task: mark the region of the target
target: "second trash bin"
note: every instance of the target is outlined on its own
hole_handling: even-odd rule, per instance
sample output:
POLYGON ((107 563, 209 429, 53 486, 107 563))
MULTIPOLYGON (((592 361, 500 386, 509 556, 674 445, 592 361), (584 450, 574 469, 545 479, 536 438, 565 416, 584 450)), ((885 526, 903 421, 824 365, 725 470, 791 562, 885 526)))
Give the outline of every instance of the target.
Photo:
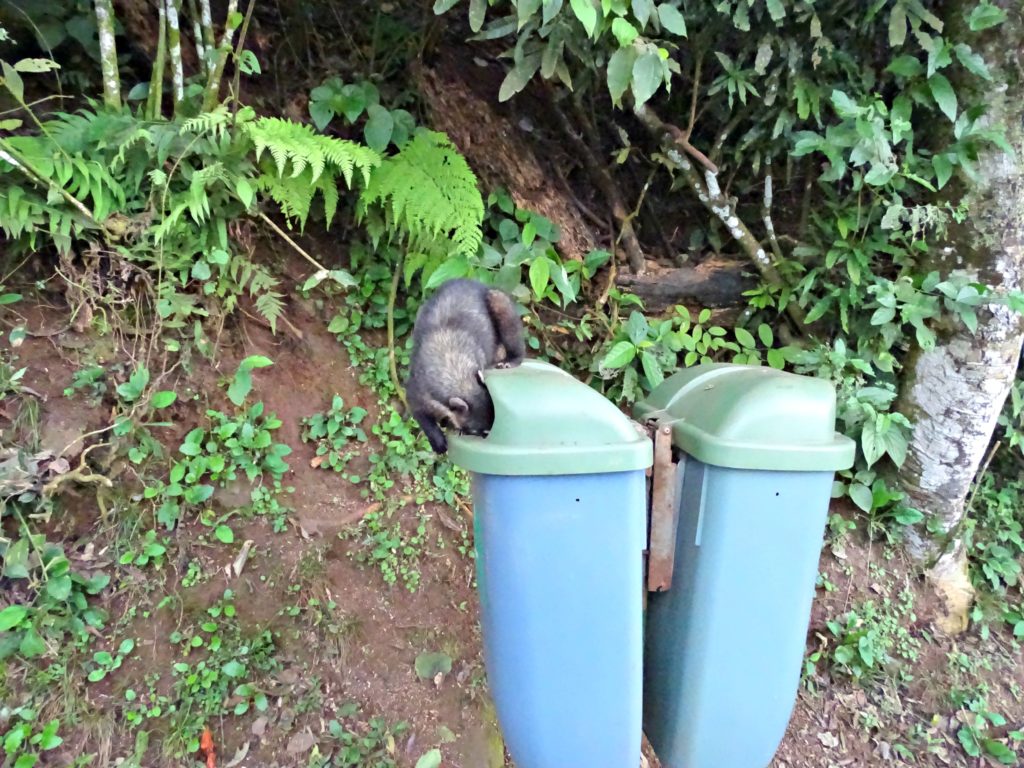
POLYGON ((666 380, 635 408, 636 417, 671 430, 673 444, 680 453, 675 496, 679 514, 675 537, 674 568, 670 589, 648 598, 644 670, 644 729, 665 768, 767 768, 785 732, 795 702, 834 473, 852 465, 855 446, 852 440, 835 433, 835 391, 828 382, 760 367, 720 364, 685 369, 666 380))
POLYGON ((636 768, 640 761, 643 555, 646 538, 645 469, 652 464, 652 445, 617 408, 594 390, 551 365, 530 360, 515 369, 487 371, 485 380, 495 405, 494 427, 486 438, 452 436, 450 443, 451 460, 471 473, 483 643, 488 681, 507 746, 518 768, 636 768))

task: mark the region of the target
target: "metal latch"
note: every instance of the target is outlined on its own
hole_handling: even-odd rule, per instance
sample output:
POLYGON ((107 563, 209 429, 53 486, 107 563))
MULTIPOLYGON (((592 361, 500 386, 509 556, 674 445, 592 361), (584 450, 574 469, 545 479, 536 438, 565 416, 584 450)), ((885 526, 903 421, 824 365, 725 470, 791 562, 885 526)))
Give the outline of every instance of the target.
POLYGON ((674 459, 672 447, 672 427, 676 420, 660 423, 655 420, 648 420, 645 424, 635 426, 653 440, 653 465, 649 471, 650 482, 648 492, 648 547, 646 551, 646 593, 665 591, 671 587, 674 567, 675 543, 678 518, 678 508, 676 490, 678 484, 677 463, 674 459))

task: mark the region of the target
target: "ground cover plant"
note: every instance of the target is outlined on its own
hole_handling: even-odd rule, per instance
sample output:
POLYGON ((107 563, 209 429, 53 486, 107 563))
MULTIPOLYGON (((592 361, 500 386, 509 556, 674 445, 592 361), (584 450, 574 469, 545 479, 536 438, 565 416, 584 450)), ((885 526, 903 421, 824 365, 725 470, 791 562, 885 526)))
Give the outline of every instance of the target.
POLYGON ((856 466, 837 475, 796 711, 775 765, 1016 765, 1024 754, 1021 437, 1022 243, 1021 8, 1004 0, 821 2, 810 0, 438 0, 432 3, 48 0, 12 0, 0 8, 0 753, 2 766, 103 765, 501 766, 509 763, 488 695, 480 644, 469 479, 447 459, 435 457, 403 403, 412 324, 421 301, 446 279, 468 276, 508 290, 522 308, 530 355, 559 365, 625 409, 678 369, 712 361, 768 366, 831 381, 837 392, 837 428, 857 442, 856 466))

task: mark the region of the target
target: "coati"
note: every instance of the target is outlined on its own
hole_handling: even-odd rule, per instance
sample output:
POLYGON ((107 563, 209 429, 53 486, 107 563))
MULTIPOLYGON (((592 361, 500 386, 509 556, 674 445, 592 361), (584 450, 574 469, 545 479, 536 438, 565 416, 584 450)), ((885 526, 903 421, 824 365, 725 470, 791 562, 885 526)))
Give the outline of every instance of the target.
POLYGON ((434 294, 419 310, 414 325, 407 398, 413 416, 424 431, 434 452, 441 455, 447 451, 447 441, 441 427, 448 427, 464 434, 483 435, 491 428, 494 419, 493 404, 483 381, 483 370, 493 367, 509 368, 521 364, 525 354, 523 327, 512 299, 502 291, 470 279, 453 279, 442 284, 434 294))

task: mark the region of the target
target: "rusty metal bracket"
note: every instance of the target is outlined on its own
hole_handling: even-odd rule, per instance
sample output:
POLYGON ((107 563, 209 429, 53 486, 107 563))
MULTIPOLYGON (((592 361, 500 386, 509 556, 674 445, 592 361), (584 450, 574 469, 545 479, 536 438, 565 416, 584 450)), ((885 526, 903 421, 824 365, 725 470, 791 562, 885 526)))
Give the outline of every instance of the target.
POLYGON ((678 508, 676 496, 677 466, 673 460, 672 445, 672 429, 670 424, 655 424, 653 426, 654 452, 650 500, 649 535, 647 570, 647 592, 660 592, 669 589, 672 583, 678 514, 678 508))

